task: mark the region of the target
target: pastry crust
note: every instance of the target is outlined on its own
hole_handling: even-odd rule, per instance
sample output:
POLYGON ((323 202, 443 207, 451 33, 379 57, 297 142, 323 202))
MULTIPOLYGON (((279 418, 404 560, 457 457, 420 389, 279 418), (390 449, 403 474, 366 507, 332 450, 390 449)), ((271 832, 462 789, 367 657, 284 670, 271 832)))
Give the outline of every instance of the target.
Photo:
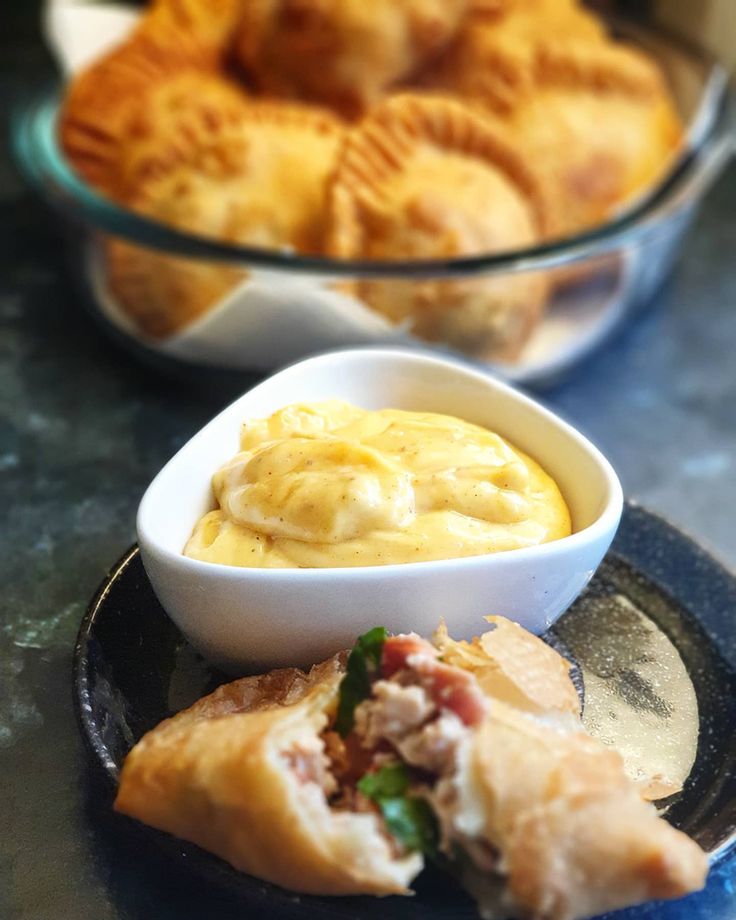
POLYGON ((228 52, 242 13, 243 0, 154 0, 146 16, 147 27, 161 35, 167 33, 175 37, 186 36, 187 40, 195 42, 208 54, 212 55, 215 60, 222 60, 228 52))
MULTIPOLYGON (((522 157, 491 121, 450 99, 407 94, 394 97, 372 112, 347 138, 330 185, 330 231, 327 242, 327 253, 344 258, 379 259, 447 259, 504 251, 535 244, 550 220, 544 191, 522 157)), ((547 287, 540 275, 504 276, 469 280, 369 281, 355 283, 355 294, 396 323, 405 323, 422 338, 444 341, 483 357, 512 358, 517 354, 543 312, 547 287)))
POLYGON ((562 236, 605 222, 612 214, 658 180, 670 164, 681 140, 681 125, 659 67, 646 54, 607 38, 602 23, 571 0, 510 0, 489 11, 487 7, 473 10, 453 43, 420 82, 431 90, 441 87, 505 120, 507 134, 534 165, 554 206, 555 222, 547 229, 550 237, 562 236))
POLYGON ((443 661, 472 672, 484 693, 493 698, 535 715, 543 714, 560 716, 565 725, 579 728, 580 700, 576 689, 570 677, 570 664, 545 642, 505 617, 491 616, 485 618, 492 628, 470 642, 451 640, 443 622, 433 638, 434 644, 439 648, 443 661))
POLYGON ((536 85, 535 62, 540 46, 548 44, 558 47, 572 41, 597 44, 605 40, 605 29, 599 20, 573 0, 504 0, 477 0, 455 39, 420 78, 421 85, 450 92, 471 103, 479 105, 497 114, 508 115, 527 96, 533 93, 536 85))
MULTIPOLYGON (((170 119, 152 119, 153 140, 145 135, 129 145, 126 161, 126 202, 133 211, 182 231, 237 244, 311 252, 318 251, 323 233, 325 183, 342 135, 342 124, 330 114, 302 106, 260 102, 243 106, 215 124, 206 118, 205 100, 195 97, 191 107, 171 105, 170 119), (165 144, 157 142, 159 132, 166 134, 165 144), (281 208, 273 208, 275 199, 283 202, 281 208), (170 122, 180 130, 167 130, 170 122)), ((214 306, 247 273, 228 264, 177 258, 119 240, 107 244, 110 288, 121 306, 145 334, 163 338, 180 330, 214 306)))
POLYGON ((643 801, 634 783, 626 776, 620 755, 581 732, 564 733, 540 723, 498 701, 472 740, 470 772, 483 804, 485 839, 503 853, 503 868, 513 901, 526 914, 551 920, 572 920, 657 898, 674 898, 702 887, 707 871, 707 858, 694 841, 659 818, 653 806, 643 801))
POLYGON ((670 164, 681 143, 681 125, 657 68, 641 54, 625 47, 605 46, 594 49, 584 45, 569 45, 562 49, 545 48, 537 60, 539 90, 521 105, 513 117, 513 129, 521 144, 533 154, 551 193, 559 197, 557 234, 571 233, 601 223, 656 182, 670 164))
MULTIPOLYGON (((211 98, 242 0, 156 0, 152 7, 142 16, 129 36, 118 46, 75 77, 68 91, 60 114, 59 133, 63 148, 75 169, 100 191, 115 198, 119 196, 117 171, 121 148, 136 125, 131 123, 144 118, 150 94, 172 79, 181 78, 189 83, 193 97, 202 93, 211 98)), ((222 95, 238 94, 238 89, 221 76, 222 95)))
MULTIPOLYGON (((109 287, 116 301, 143 333, 155 338, 166 337, 182 329, 205 313, 245 276, 245 272, 228 265, 172 256, 159 251, 112 238, 105 244, 109 287)), ((238 180, 227 176, 224 168, 206 174, 186 163, 147 181, 137 194, 129 199, 130 207, 142 215, 166 224, 174 229, 224 239, 236 231, 232 213, 232 200, 238 193, 238 180)))
POLYGON ((228 162, 232 171, 236 170, 238 161, 242 156, 241 144, 236 140, 238 130, 250 117, 251 107, 247 97, 239 86, 215 74, 188 71, 171 76, 150 88, 143 102, 132 110, 124 134, 118 141, 118 173, 115 189, 116 198, 125 203, 145 189, 147 184, 170 173, 180 165, 191 164, 196 165, 208 156, 220 161, 224 177, 228 162))
POLYGON ((147 734, 126 758, 115 804, 116 810, 194 843, 222 857, 237 869, 300 892, 316 894, 403 894, 422 863, 420 856, 395 857, 374 813, 332 812, 316 779, 300 771, 300 756, 307 770, 320 762, 321 750, 316 741, 336 703, 338 685, 343 673, 344 656, 337 656, 305 673, 292 669, 244 679, 225 686, 147 734))
POLYGON ((392 0, 291 0, 255 0, 245 5, 235 49, 238 58, 261 90, 272 94, 324 102, 350 115, 358 114, 377 102, 391 85, 408 76, 439 52, 455 33, 467 8, 468 0, 407 0, 399 5, 392 0))

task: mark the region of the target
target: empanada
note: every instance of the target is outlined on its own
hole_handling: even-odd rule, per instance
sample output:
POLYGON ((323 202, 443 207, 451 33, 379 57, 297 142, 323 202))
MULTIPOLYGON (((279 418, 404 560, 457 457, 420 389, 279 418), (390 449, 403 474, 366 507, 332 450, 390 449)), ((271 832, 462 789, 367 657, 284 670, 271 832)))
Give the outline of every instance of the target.
POLYGON ((127 756, 115 805, 116 809, 206 848, 241 870, 301 892, 341 894, 402 894, 421 867, 420 854, 408 853, 398 858, 375 813, 330 809, 327 799, 334 787, 321 736, 334 716, 344 661, 339 655, 305 674, 292 668, 226 685, 146 735, 127 756))
POLYGON ((379 100, 390 86, 414 72, 440 50, 453 37, 467 8, 468 0, 373 0, 369 4, 362 0, 252 0, 245 4, 236 46, 236 55, 261 90, 270 94, 317 101, 328 104, 349 114, 358 114, 379 100))
POLYGON ((117 145, 118 157, 115 197, 127 205, 131 196, 135 197, 150 181, 166 175, 180 165, 196 163, 208 156, 235 164, 242 155, 241 144, 237 139, 239 129, 250 117, 252 108, 246 95, 238 85, 218 75, 187 71, 164 79, 150 88, 145 97, 131 111, 125 130, 117 145), (225 137, 233 138, 231 150, 226 146, 225 137))
POLYGON ((550 194, 557 196, 555 235, 566 235, 601 223, 652 185, 666 172, 682 140, 682 126, 658 68, 646 55, 622 45, 568 42, 556 48, 552 41, 541 46, 536 60, 536 92, 517 107, 510 124, 519 144, 532 156, 550 194))
POLYGON ((242 870, 297 891, 320 894, 403 894, 427 857, 438 856, 474 892, 485 915, 572 920, 654 898, 676 897, 702 886, 707 869, 706 856, 694 842, 659 818, 625 774, 620 756, 583 732, 577 713, 578 701, 563 660, 539 640, 495 616, 492 632, 471 643, 455 643, 441 630, 437 647, 413 634, 390 637, 379 627, 361 637, 347 660, 339 655, 308 672, 279 671, 230 683, 145 735, 125 760, 115 809, 204 847, 242 870), (552 705, 542 707, 547 692, 552 705))
MULTIPOLYGON (((238 244, 311 253, 318 249, 323 233, 325 183, 343 131, 340 122, 325 112, 296 105, 250 103, 240 120, 226 121, 203 132, 169 134, 159 157, 145 146, 142 161, 136 160, 134 144, 128 168, 132 190, 126 202, 134 211, 179 230, 238 244)), ((202 263, 194 259, 182 259, 121 241, 112 241, 108 246, 109 284, 118 302, 144 332, 155 337, 171 335, 208 310, 244 276, 244 271, 222 263, 202 263)), ((172 120, 182 121, 183 113, 172 111, 172 120)))
POLYGON ((169 33, 177 37, 181 35, 186 37, 219 60, 226 56, 242 13, 243 0, 154 0, 146 16, 147 28, 159 34, 169 33))
POLYGON ((453 94, 500 114, 508 114, 535 89, 535 60, 539 44, 543 42, 562 44, 572 40, 596 43, 605 39, 605 31, 601 22, 573 0, 498 0, 497 4, 486 0, 476 0, 470 14, 464 21, 456 37, 437 60, 433 62, 419 78, 419 85, 453 94))
MULTIPOLYGON (((206 97, 201 104, 202 112, 232 106, 233 98, 242 94, 239 89, 217 73, 224 49, 190 30, 186 13, 190 6, 196 7, 194 0, 160 0, 141 19, 129 37, 120 45, 78 75, 71 84, 60 113, 59 130, 61 143, 74 168, 99 190, 113 197, 119 197, 118 170, 121 151, 131 132, 140 131, 140 121, 146 119, 151 95, 162 92, 172 94, 168 87, 174 84, 179 97, 188 97, 190 110, 196 97, 206 97)), ((153 100, 150 110, 158 115, 162 106, 153 100)))
MULTIPOLYGON (((396 96, 373 111, 347 138, 330 185, 330 231, 326 250, 333 256, 374 260, 440 260, 502 252, 534 245, 545 232, 549 215, 542 188, 520 154, 491 121, 450 99, 407 95, 396 96)), ((539 319, 545 305, 547 286, 542 275, 504 275, 461 280, 368 280, 354 284, 354 294, 396 323, 404 323, 419 337, 447 342, 480 357, 506 359, 515 357, 539 319)))

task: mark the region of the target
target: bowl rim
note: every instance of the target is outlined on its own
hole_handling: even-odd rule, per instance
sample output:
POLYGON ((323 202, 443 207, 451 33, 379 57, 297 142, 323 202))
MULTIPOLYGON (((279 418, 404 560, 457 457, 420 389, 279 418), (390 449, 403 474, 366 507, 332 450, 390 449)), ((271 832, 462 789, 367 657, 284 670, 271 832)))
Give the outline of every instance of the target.
POLYGON ((271 375, 226 406, 196 432, 159 471, 147 488, 140 502, 136 517, 137 540, 145 557, 154 556, 164 563, 207 578, 218 577, 231 581, 258 580, 286 583, 296 579, 311 582, 370 579, 389 580, 401 574, 435 571, 463 571, 479 567, 496 567, 508 564, 509 556, 519 564, 529 560, 569 553, 603 539, 612 540, 620 520, 624 502, 623 489, 614 468, 601 451, 575 427, 539 402, 495 376, 480 370, 459 359, 406 349, 405 348, 350 348, 331 350, 290 364, 271 375), (557 540, 527 547, 472 556, 382 565, 308 568, 250 568, 194 559, 164 546, 150 535, 147 522, 155 507, 157 487, 193 441, 205 437, 210 426, 216 426, 223 415, 234 412, 236 406, 279 377, 291 375, 306 368, 372 358, 379 363, 391 359, 432 367, 441 366, 524 406, 561 431, 596 466, 602 481, 602 507, 595 519, 585 527, 557 540))
POLYGON ((133 212, 101 195, 72 169, 58 142, 57 122, 63 88, 59 84, 36 91, 14 108, 11 121, 13 146, 18 163, 28 180, 57 208, 91 226, 137 244, 184 257, 214 262, 238 263, 247 267, 326 279, 470 277, 505 272, 522 272, 558 267, 605 254, 657 231, 660 220, 687 198, 694 182, 697 194, 699 173, 705 169, 724 129, 723 124, 731 94, 726 70, 707 52, 663 30, 613 20, 624 29, 624 37, 643 40, 655 37, 669 44, 703 70, 701 97, 694 121, 705 108, 714 115, 698 143, 685 143, 662 180, 608 222, 574 235, 546 241, 527 248, 448 259, 402 260, 342 259, 226 243, 209 237, 181 231, 133 212))

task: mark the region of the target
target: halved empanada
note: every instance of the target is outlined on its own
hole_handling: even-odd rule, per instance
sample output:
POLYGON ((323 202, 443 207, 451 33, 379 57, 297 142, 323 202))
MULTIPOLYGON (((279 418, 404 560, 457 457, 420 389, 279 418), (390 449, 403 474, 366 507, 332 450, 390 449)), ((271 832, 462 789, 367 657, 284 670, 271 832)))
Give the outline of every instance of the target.
MULTIPOLYGON (((401 95, 378 107, 350 134, 341 153, 330 188, 330 230, 327 247, 333 256, 371 260, 439 260, 502 252, 533 246, 545 232, 549 216, 543 191, 520 151, 509 143, 498 126, 455 101, 441 97, 401 95)), ((424 338, 447 342, 479 356, 506 359, 515 357, 543 312, 547 290, 545 279, 538 274, 455 280, 368 280, 355 283, 355 293, 374 309, 398 323, 407 323, 414 333, 424 338)))
POLYGON ((359 113, 379 100, 388 87, 411 74, 443 48, 456 31, 468 5, 468 0, 374 0, 368 3, 363 0, 253 0, 245 5, 236 45, 236 55, 260 88, 267 93, 327 103, 349 114, 359 113))
MULTIPOLYGON (((636 785, 626 775, 620 755, 580 731, 564 733, 520 715, 516 709, 501 702, 495 704, 474 736, 466 762, 465 784, 476 792, 483 817, 478 836, 501 852, 511 902, 522 906, 525 916, 562 920, 583 917, 661 897, 678 897, 702 886, 707 860, 697 845, 657 816, 655 808, 643 800, 636 785)), ((472 819, 461 796, 461 805, 450 821, 462 826, 472 819)))
POLYGON ((291 669, 229 683, 144 736, 125 759, 115 809, 204 847, 244 871, 300 892, 339 895, 404 893, 427 855, 438 856, 475 893, 486 916, 580 920, 616 907, 660 897, 676 897, 702 886, 708 863, 698 845, 660 819, 625 774, 621 758, 584 732, 572 709, 577 705, 565 662, 538 639, 496 617, 493 631, 472 643, 455 643, 442 632, 438 648, 414 634, 389 636, 379 627, 361 636, 346 662, 340 655, 304 673, 291 669), (554 702, 548 710, 541 706, 545 684, 554 702), (535 673, 531 682, 525 675, 525 664, 535 673))
POLYGON ((236 868, 301 892, 340 894, 406 894, 408 885, 421 867, 421 857, 415 853, 398 857, 376 814, 333 810, 326 801, 334 786, 320 736, 335 713, 339 684, 344 672, 344 657, 336 656, 305 674, 293 668, 230 683, 146 735, 127 756, 115 805, 116 809, 199 845, 225 859, 236 868))

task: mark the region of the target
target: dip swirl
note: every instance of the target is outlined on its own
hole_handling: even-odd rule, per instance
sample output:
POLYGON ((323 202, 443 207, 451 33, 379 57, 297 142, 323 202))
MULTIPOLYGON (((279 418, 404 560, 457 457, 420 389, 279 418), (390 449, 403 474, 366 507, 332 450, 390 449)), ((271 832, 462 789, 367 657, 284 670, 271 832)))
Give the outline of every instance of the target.
POLYGON ((341 567, 393 564, 479 555, 521 548, 558 539, 571 534, 570 514, 558 487, 536 462, 493 432, 448 415, 388 409, 370 412, 340 401, 290 405, 267 418, 244 423, 240 452, 213 475, 213 489, 218 508, 202 516, 186 545, 184 555, 205 561, 244 567, 341 567))

